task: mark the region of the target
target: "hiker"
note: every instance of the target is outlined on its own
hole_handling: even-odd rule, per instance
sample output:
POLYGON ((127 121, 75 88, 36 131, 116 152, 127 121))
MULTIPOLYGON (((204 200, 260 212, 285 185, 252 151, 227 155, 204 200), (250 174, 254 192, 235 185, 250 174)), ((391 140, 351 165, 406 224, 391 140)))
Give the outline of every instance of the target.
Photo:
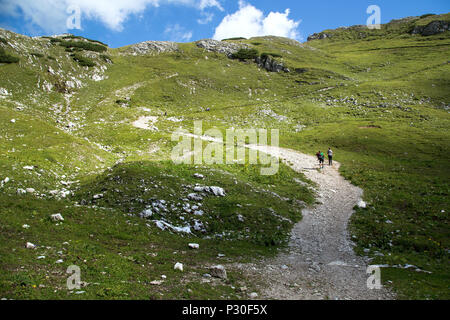
POLYGON ((328 154, 329 166, 332 166, 333 162, 333 152, 331 148, 331 146, 328 150, 328 154))
POLYGON ((323 169, 324 167, 324 153, 319 150, 317 154, 316 155, 319 161, 319 168, 323 169))

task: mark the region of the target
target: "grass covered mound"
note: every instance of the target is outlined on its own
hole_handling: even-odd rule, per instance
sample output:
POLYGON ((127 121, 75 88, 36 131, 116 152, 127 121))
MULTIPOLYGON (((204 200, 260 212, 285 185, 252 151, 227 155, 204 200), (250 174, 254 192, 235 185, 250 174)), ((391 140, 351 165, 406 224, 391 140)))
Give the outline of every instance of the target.
POLYGON ((19 62, 20 59, 17 57, 11 55, 7 53, 6 52, 3 48, 0 47, 0 63, 7 63, 5 64, 15 63, 19 62))

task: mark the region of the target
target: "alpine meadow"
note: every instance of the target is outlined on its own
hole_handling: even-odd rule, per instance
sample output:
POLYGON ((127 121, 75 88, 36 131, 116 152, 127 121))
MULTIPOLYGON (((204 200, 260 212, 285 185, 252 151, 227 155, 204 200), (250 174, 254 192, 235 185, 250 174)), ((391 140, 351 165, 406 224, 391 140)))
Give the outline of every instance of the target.
POLYGON ((29 37, 0 28, 0 298, 13 299, 173 300, 334 299, 450 300, 450 223, 449 216, 450 168, 450 14, 427 15, 390 21, 377 30, 358 25, 315 33, 304 42, 276 36, 216 40, 206 39, 185 43, 149 41, 113 49, 103 42, 69 34, 29 37), (281 160, 275 174, 262 176, 263 162, 250 163, 249 157, 232 162, 174 163, 172 153, 179 142, 172 134, 181 128, 205 151, 214 144, 206 132, 213 129, 225 137, 228 129, 266 129, 269 147, 256 146, 245 136, 243 150, 246 155, 257 149, 258 160, 267 155, 281 160), (368 290, 366 285, 368 265, 380 266, 382 290, 368 290), (314 154, 332 150, 334 165, 320 169, 314 154), (67 287, 70 265, 79 267, 81 283, 72 289, 67 287), (269 145, 275 129, 279 131, 279 146, 269 145), (194 133, 194 122, 202 121, 202 133, 194 133))

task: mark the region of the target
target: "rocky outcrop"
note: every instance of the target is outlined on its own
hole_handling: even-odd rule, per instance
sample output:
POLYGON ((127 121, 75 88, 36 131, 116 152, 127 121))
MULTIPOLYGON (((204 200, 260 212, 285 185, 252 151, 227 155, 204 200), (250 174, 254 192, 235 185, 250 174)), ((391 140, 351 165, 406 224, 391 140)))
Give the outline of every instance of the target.
POLYGON ((127 48, 125 54, 130 55, 149 55, 147 54, 153 55, 157 55, 163 53, 171 52, 175 52, 179 51, 178 44, 174 42, 162 41, 145 41, 147 42, 142 42, 131 46, 127 48))
POLYGON ((205 39, 196 42, 197 47, 202 48, 209 52, 215 52, 227 55, 229 57, 230 57, 241 49, 248 49, 249 47, 248 45, 244 44, 238 44, 230 42, 213 40, 211 39, 205 39))
POLYGON ((269 55, 265 56, 261 56, 256 58, 255 61, 258 65, 260 67, 265 69, 270 72, 279 72, 283 71, 286 72, 290 72, 290 70, 284 66, 284 64, 275 60, 274 58, 269 55))
POLYGON ((315 33, 308 37, 307 40, 308 41, 316 40, 320 40, 328 38, 331 38, 331 35, 327 33, 323 32, 319 33, 315 33))
POLYGON ((450 23, 447 21, 434 21, 425 26, 418 26, 413 29, 411 33, 414 34, 419 34, 423 36, 429 36, 445 32, 450 30, 450 23))

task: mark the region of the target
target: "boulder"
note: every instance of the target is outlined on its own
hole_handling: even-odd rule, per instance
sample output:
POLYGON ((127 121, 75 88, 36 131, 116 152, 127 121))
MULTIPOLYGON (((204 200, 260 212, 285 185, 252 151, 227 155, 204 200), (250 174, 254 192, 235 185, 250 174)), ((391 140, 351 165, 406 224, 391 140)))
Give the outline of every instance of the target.
POLYGON ((445 32, 450 30, 450 23, 447 21, 434 21, 425 26, 418 26, 413 29, 411 33, 414 34, 419 34, 423 36, 429 36, 445 32))
POLYGON ((227 279, 227 273, 225 267, 221 265, 216 265, 216 266, 209 267, 211 276, 222 279, 227 279))
POLYGON ((284 64, 275 60, 274 58, 269 55, 265 56, 261 56, 256 58, 255 61, 257 63, 260 68, 264 68, 266 70, 270 72, 279 72, 283 71, 286 72, 290 72, 290 70, 284 66, 284 64))

